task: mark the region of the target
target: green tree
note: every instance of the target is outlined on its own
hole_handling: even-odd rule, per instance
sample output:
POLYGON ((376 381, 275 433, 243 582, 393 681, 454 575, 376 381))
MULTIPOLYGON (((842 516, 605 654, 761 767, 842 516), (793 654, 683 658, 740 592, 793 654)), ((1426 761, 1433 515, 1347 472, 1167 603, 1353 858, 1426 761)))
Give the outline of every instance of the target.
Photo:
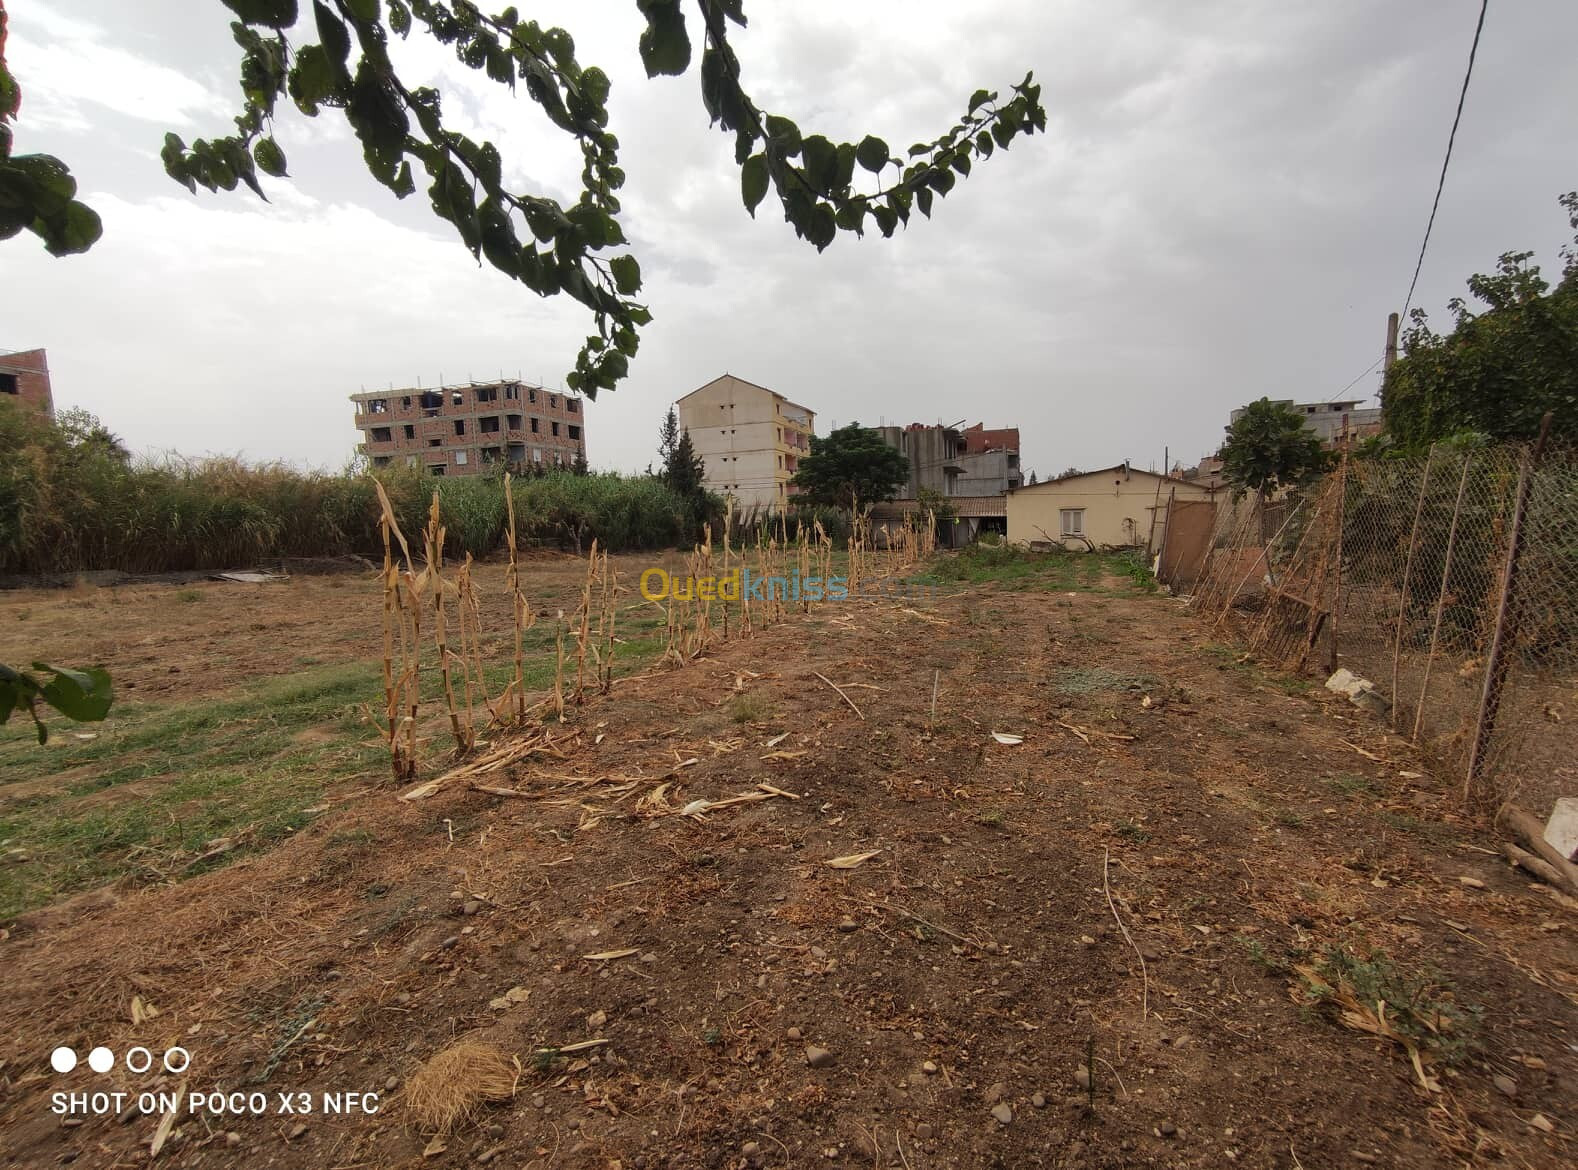
POLYGON ((876 431, 854 422, 823 437, 811 436, 809 453, 801 458, 793 482, 799 489, 798 500, 843 507, 891 499, 909 477, 909 461, 901 452, 885 443, 876 431))
POLYGON ((1221 450, 1224 477, 1233 487, 1236 496, 1250 490, 1262 494, 1307 482, 1325 471, 1330 466, 1330 457, 1314 434, 1305 428, 1303 418, 1286 407, 1263 398, 1247 405, 1228 429, 1228 437, 1221 450))
POLYGON ((676 410, 671 406, 660 429, 658 452, 658 462, 665 470, 665 475, 680 439, 680 429, 676 410))
POLYGON ((1036 472, 1033 470, 1029 473, 1028 484, 1032 486, 1038 483, 1036 472))
MULTIPOLYGON (((369 172, 401 199, 416 193, 420 169, 432 209, 453 226, 469 252, 543 297, 566 293, 591 311, 595 325, 566 378, 567 387, 592 397, 623 379, 651 313, 634 298, 642 289, 642 271, 621 227, 619 140, 607 129, 610 81, 603 69, 580 62, 568 31, 523 18, 514 6, 489 15, 470 0, 313 0, 309 17, 299 0, 219 0, 237 18, 230 27, 239 49, 242 104, 234 134, 188 142, 167 133, 161 157, 169 175, 189 189, 232 190, 242 183, 262 196, 258 175, 287 176, 286 152, 273 135, 276 104, 285 97, 310 118, 327 109, 340 110, 359 140, 369 172), (578 144, 584 164, 579 195, 567 206, 539 191, 510 189, 505 162, 495 144, 470 138, 444 119, 440 92, 402 79, 388 52, 391 37, 428 39, 505 90, 521 89, 555 127, 578 144)), ((916 211, 930 217, 934 202, 997 150, 1047 127, 1039 87, 1028 72, 1006 99, 986 88, 973 92, 960 119, 939 136, 898 154, 874 134, 843 143, 800 129, 790 118, 762 109, 745 89, 729 26, 745 27, 743 0, 697 0, 691 25, 681 0, 635 0, 644 24, 638 47, 648 77, 685 74, 693 62, 693 33, 698 41, 702 103, 712 124, 733 137, 742 201, 752 216, 771 189, 794 232, 821 251, 843 230, 861 236, 870 225, 887 238, 916 211)), ((0 174, 0 225, 41 226, 50 245, 79 251, 89 245, 87 209, 68 202, 75 186, 55 159, 0 174)), ((16 111, 16 87, 7 74, 0 90, 0 111, 16 111)))
POLYGON ((663 476, 664 480, 671 490, 688 498, 704 493, 705 463, 696 452, 687 428, 681 432, 678 442, 671 449, 665 462, 663 476))
POLYGON ((1386 432, 1395 448, 1418 448, 1459 433, 1479 433, 1498 440, 1534 437, 1544 412, 1553 412, 1553 434, 1567 438, 1578 436, 1578 191, 1560 197, 1576 239, 1561 251, 1565 262, 1562 281, 1552 291, 1527 251, 1503 253, 1493 274, 1475 274, 1466 282, 1471 296, 1486 308, 1476 313, 1462 297, 1448 302, 1455 324, 1446 336, 1430 330, 1424 310, 1414 309, 1403 340, 1405 353, 1388 372, 1382 394, 1386 432))

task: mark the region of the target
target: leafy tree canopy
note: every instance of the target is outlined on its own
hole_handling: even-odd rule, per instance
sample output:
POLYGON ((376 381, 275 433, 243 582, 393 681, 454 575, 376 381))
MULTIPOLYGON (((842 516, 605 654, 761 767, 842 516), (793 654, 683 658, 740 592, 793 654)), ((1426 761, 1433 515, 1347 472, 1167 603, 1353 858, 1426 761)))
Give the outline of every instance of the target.
POLYGON ((1251 491, 1264 494, 1309 481, 1329 468, 1330 456, 1313 433, 1305 428, 1303 417, 1284 406, 1263 398, 1246 406, 1228 430, 1228 437, 1221 450, 1224 477, 1233 487, 1236 494, 1251 491))
POLYGON ((901 452, 885 443, 878 432, 855 422, 831 432, 827 437, 811 436, 809 453, 801 458, 792 482, 800 489, 798 499, 817 504, 848 506, 891 499, 909 477, 909 461, 901 452))
POLYGON ((1386 430, 1397 447, 1418 448, 1461 432, 1477 432, 1499 440, 1534 437, 1544 412, 1553 411, 1553 434, 1570 438, 1578 435, 1578 191, 1560 197, 1576 239, 1561 251, 1565 262, 1562 281, 1551 291, 1527 251, 1503 253, 1494 273, 1472 275, 1466 284, 1473 299, 1487 307, 1476 313, 1462 297, 1448 303, 1455 325, 1446 336, 1430 330, 1424 310, 1414 309, 1403 339, 1405 354, 1389 370, 1382 393, 1386 430))
MULTIPOLYGON (((623 379, 651 313, 636 299, 643 277, 621 227, 619 140, 608 130, 610 81, 603 69, 579 61, 572 36, 563 28, 541 26, 511 6, 491 15, 469 0, 241 0, 218 0, 232 13, 243 102, 234 134, 192 141, 167 133, 161 158, 169 175, 189 189, 232 190, 240 183, 262 196, 258 173, 285 177, 288 159, 273 130, 276 105, 285 97, 307 116, 338 109, 358 136, 371 175, 402 199, 417 192, 419 170, 434 213, 453 225, 469 252, 544 297, 565 292, 591 311, 595 324, 565 382, 591 398, 623 379), (551 124, 579 145, 583 163, 580 196, 568 207, 540 192, 512 190, 497 146, 473 140, 444 121, 440 91, 402 79, 389 56, 390 37, 428 37, 505 90, 522 89, 551 124)), ((746 25, 743 0, 696 0, 689 20, 682 0, 635 0, 645 27, 637 45, 648 77, 684 74, 698 55, 702 102, 713 125, 733 136, 742 201, 752 216, 771 190, 795 233, 822 251, 844 230, 861 236, 869 226, 888 237, 917 210, 924 215, 981 161, 1047 124, 1038 86, 1029 73, 1003 97, 988 88, 974 91, 961 118, 941 135, 897 153, 875 134, 844 143, 801 130, 789 117, 762 109, 744 88, 741 64, 730 43, 730 26, 746 25)), ((97 216, 70 200, 76 187, 59 161, 31 155, 33 160, 0 158, 0 234, 33 227, 54 251, 84 251, 98 236, 97 216)), ((16 110, 16 83, 0 72, 0 124, 16 110)), ((0 156, 9 152, 9 130, 0 135, 0 156)))

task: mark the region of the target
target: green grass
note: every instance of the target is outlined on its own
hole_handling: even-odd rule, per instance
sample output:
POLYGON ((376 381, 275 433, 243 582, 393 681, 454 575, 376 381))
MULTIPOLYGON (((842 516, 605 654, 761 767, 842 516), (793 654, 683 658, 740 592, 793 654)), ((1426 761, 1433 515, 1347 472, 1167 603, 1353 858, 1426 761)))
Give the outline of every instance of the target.
POLYGON ((1484 1010, 1480 1006, 1458 1003, 1450 981, 1433 967, 1404 968, 1379 949, 1363 958, 1335 945, 1327 950, 1315 967, 1321 983, 1306 978, 1306 985, 1317 1002, 1339 997, 1345 989, 1354 1000, 1372 1010, 1384 1003, 1386 1020, 1392 1030, 1449 1063, 1457 1062, 1477 1049, 1477 1030, 1484 1010))
POLYGON ((1064 694, 1081 695, 1105 691, 1114 691, 1153 685, 1158 681, 1150 676, 1142 674, 1128 674, 1103 667, 1072 668, 1059 672, 1053 680, 1054 688, 1064 694))
POLYGON ((1124 576, 1136 581, 1143 591, 1154 591, 1154 580, 1146 590, 1135 575, 1135 562, 1130 554, 1051 552, 1033 552, 1023 547, 1005 544, 992 545, 976 544, 953 553, 940 554, 926 570, 907 579, 912 583, 939 586, 996 583, 1018 590, 1081 592, 1117 592, 1103 583, 1106 576, 1124 576))
MULTIPOLYGON (((110 719, 86 732, 96 737, 80 741, 69 727, 58 727, 45 747, 15 720, 0 731, 0 923, 23 911, 117 879, 163 880, 190 875, 192 861, 214 838, 231 837, 236 847, 206 864, 219 865, 273 845, 309 824, 326 791, 348 781, 382 780, 388 772, 380 733, 366 715, 382 708, 381 665, 367 659, 321 666, 219 692, 213 699, 178 703, 117 702, 110 719), (12 785, 54 776, 62 778, 36 792, 11 797, 12 785), (113 790, 145 780, 133 793, 113 790)), ((615 677, 645 670, 662 652, 661 622, 631 615, 615 648, 615 677)), ((525 686, 529 695, 547 692, 553 685, 555 627, 546 621, 526 635, 525 686)), ((512 655, 501 646, 484 672, 491 695, 497 698, 513 673, 512 655)), ((352 854, 367 844, 353 835, 328 841, 333 848, 352 854)), ((426 753, 436 763, 446 746, 437 740, 426 753)), ((232 680, 216 676, 216 690, 232 680)))
POLYGON ((57 734, 58 746, 42 746, 10 730, 0 737, 0 839, 7 849, 24 849, 27 860, 0 866, 0 921, 29 908, 125 875, 172 876, 214 839, 244 834, 243 852, 268 846, 306 825, 328 782, 376 770, 382 755, 362 714, 362 704, 377 701, 379 678, 377 663, 355 661, 254 684, 213 701, 164 705, 122 704, 89 742, 57 734), (73 773, 61 787, 16 800, 5 800, 8 784, 64 772, 73 773), (147 778, 157 781, 146 790, 124 797, 103 791, 147 778), (305 743, 297 737, 307 728, 322 728, 326 735, 305 743))

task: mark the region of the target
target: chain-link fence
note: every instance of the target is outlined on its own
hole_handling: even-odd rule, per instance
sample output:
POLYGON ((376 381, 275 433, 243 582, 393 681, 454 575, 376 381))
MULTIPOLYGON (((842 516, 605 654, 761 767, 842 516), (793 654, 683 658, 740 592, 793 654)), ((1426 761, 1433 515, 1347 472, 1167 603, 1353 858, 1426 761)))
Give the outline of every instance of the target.
POLYGON ((1215 539, 1192 603, 1196 612, 1234 634, 1260 659, 1296 669, 1345 667, 1373 683, 1394 729, 1428 749, 1469 804, 1488 808, 1514 798, 1542 813, 1558 795, 1578 793, 1578 740, 1566 720, 1578 720, 1578 452, 1547 450, 1537 458, 1528 446, 1441 447, 1414 459, 1345 458, 1337 471, 1294 497, 1263 503, 1249 496, 1220 508, 1215 539))

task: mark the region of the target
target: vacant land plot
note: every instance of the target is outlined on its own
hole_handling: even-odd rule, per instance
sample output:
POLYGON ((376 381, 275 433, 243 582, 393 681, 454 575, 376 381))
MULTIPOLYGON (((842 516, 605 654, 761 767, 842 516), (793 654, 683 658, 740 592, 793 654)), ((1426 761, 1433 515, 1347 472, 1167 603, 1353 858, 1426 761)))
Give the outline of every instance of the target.
MULTIPOLYGON (((624 682, 548 729, 556 747, 451 783, 426 801, 399 802, 363 706, 376 704, 380 639, 376 581, 348 576, 267 587, 208 586, 0 597, 0 657, 105 662, 122 686, 115 722, 37 749, 12 727, 0 747, 0 887, 14 916, 0 947, 6 978, 0 1133, 8 1165, 142 1163, 256 1166, 883 1167, 1572 1165, 1578 1124, 1578 962, 1572 905, 1508 871, 1481 827, 1453 816, 1448 785, 1375 722, 1306 681, 1263 671, 1218 644, 1121 562, 979 553, 930 565, 938 597, 834 604, 714 648, 682 669, 656 669, 652 619, 633 609, 624 682), (505 1056, 503 1096, 440 1135, 418 1123, 434 1087, 422 1066, 461 1039, 505 1056), (189 1049, 185 1073, 50 1072, 52 1048, 189 1049), (139 1113, 136 1091, 264 1091, 266 1114, 139 1113), (54 1116, 50 1092, 131 1090, 120 1116, 54 1116), (367 1091, 383 1098, 376 1115, 325 1116, 322 1094, 367 1091), (312 1114, 280 1114, 278 1094, 312 1093, 312 1114)), ((545 613, 570 607, 580 568, 535 568, 528 588, 545 613)), ((479 1062, 445 1072, 456 1093, 499 1073, 479 1062)))

